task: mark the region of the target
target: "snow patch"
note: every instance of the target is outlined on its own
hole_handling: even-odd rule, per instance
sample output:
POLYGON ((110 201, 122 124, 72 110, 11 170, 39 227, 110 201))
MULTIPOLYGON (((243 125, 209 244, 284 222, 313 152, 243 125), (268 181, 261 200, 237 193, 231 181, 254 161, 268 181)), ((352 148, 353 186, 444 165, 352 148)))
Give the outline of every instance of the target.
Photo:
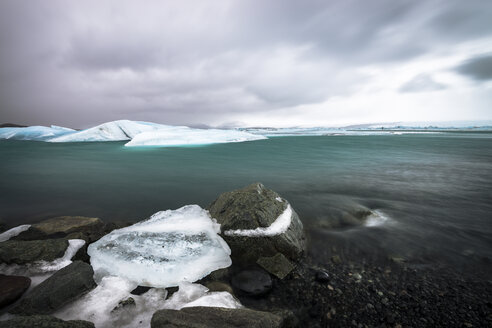
POLYGON ((72 263, 71 258, 77 253, 79 249, 85 245, 85 241, 81 239, 72 239, 68 240, 69 244, 65 252, 64 256, 55 260, 51 262, 41 261, 39 263, 39 269, 46 272, 53 271, 57 271, 67 266, 72 263))
POLYGON ((0 234, 0 242, 3 242, 9 240, 9 239, 18 235, 22 232, 27 230, 29 229, 31 225, 21 225, 16 227, 15 227, 8 230, 0 234))
POLYGON ((96 273, 96 277, 111 275, 122 277, 143 286, 160 287, 167 287, 176 286, 183 281, 193 282, 207 275, 213 271, 230 266, 232 262, 230 258, 230 249, 223 239, 219 236, 220 226, 215 220, 211 218, 209 212, 196 205, 188 205, 176 210, 169 210, 156 213, 147 220, 122 229, 115 230, 89 246, 88 253, 91 258, 91 263, 96 273))
POLYGON ((276 197, 276 201, 280 202, 284 202, 283 201, 280 197, 276 197))
POLYGON ((229 230, 225 231, 225 235, 232 236, 260 237, 273 236, 281 234, 287 231, 291 223, 292 213, 292 209, 289 203, 287 207, 281 215, 268 227, 259 227, 255 229, 247 229, 229 230))

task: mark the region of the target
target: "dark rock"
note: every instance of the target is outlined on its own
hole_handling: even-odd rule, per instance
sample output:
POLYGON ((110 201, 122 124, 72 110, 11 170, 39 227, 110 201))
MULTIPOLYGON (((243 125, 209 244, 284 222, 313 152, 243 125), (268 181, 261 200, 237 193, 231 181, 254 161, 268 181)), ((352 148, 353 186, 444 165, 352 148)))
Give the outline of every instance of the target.
POLYGON ((278 328, 286 326, 286 319, 281 316, 267 312, 259 311, 243 308, 239 309, 235 309, 208 307, 190 307, 178 311, 174 310, 162 310, 155 312, 150 323, 152 328, 169 328, 174 327, 205 328, 209 327, 213 328, 232 327, 278 328))
POLYGON ((341 258, 337 255, 333 255, 331 258, 332 262, 336 264, 340 264, 342 262, 341 258))
POLYGON ((76 216, 62 216, 49 219, 33 225, 28 229, 12 239, 15 240, 37 240, 55 238, 62 238, 72 235, 71 238, 83 239, 88 243, 92 242, 100 238, 104 233, 105 225, 99 218, 95 218, 76 216), (77 236, 73 235, 74 233, 79 233, 77 236))
POLYGON ((223 291, 233 294, 233 290, 231 286, 228 284, 221 282, 214 281, 207 283, 205 286, 212 292, 223 292, 223 291))
POLYGON ((139 286, 138 286, 133 290, 132 289, 131 294, 136 295, 141 295, 145 293, 153 287, 139 286))
POLYGON ((0 328, 94 328, 94 324, 91 322, 79 320, 68 321, 64 321, 55 317, 47 315, 36 315, 32 316, 19 316, 9 320, 5 321, 0 321, 0 328))
POLYGON ((24 264, 36 261, 44 260, 45 261, 52 261, 63 256, 68 246, 68 241, 64 239, 52 239, 48 240, 40 240, 28 241, 10 240, 0 243, 0 262, 10 264, 14 263, 17 264, 24 264))
POLYGON ((7 226, 1 219, 0 221, 0 233, 1 233, 7 230, 7 226))
POLYGON ((1 308, 14 302, 21 297, 24 292, 28 289, 31 283, 31 279, 27 277, 19 276, 9 276, 0 274, 0 308, 1 308))
POLYGON ((118 305, 110 312, 116 312, 129 307, 133 307, 137 305, 136 304, 134 298, 130 297, 126 299, 119 302, 118 305))
POLYGON ((11 313, 18 314, 49 314, 60 308, 64 305, 76 299, 96 286, 93 277, 94 272, 91 266, 83 262, 77 261, 58 271, 52 276, 33 289, 25 298, 21 300, 20 304, 8 311, 11 313))
POLYGON ((317 270, 315 274, 315 280, 322 283, 326 283, 330 281, 330 277, 329 275, 326 271, 322 270, 317 270))
POLYGON ((272 287, 272 281, 270 275, 262 271, 258 270, 246 270, 240 272, 233 277, 231 282, 233 287, 238 290, 245 294, 252 296, 258 296, 263 295, 270 291, 272 287))
MULTIPOLYGON (((221 194, 209 207, 210 214, 221 224, 222 231, 242 229, 255 229, 261 227, 269 227, 287 208, 288 202, 280 197, 277 193, 264 187, 261 183, 255 183, 244 188, 221 194)), ((285 233, 273 236, 263 237, 256 237, 236 236, 224 234, 222 236, 231 248, 233 263, 245 266, 255 264, 259 257, 271 257, 279 253, 291 260, 295 260, 301 257, 305 249, 305 238, 302 224, 296 212, 292 210, 291 224, 285 233)))
POLYGON ((280 279, 284 279, 295 267, 283 254, 279 253, 272 257, 261 257, 257 260, 257 264, 263 268, 270 273, 276 276, 280 279))

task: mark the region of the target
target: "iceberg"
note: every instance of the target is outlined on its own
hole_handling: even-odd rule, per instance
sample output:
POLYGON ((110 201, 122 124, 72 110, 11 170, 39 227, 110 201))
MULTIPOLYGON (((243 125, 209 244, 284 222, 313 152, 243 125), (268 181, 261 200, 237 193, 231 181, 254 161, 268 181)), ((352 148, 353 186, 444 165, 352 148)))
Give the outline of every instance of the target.
POLYGON ((69 134, 72 134, 75 130, 67 128, 55 126, 48 127, 44 126, 32 126, 28 127, 14 127, 0 128, 0 139, 25 140, 42 141, 46 141, 52 138, 58 137, 69 134))
POLYGON ((158 287, 163 288, 177 286, 182 282, 193 282, 207 275, 213 271, 230 266, 232 262, 230 256, 231 252, 229 247, 219 235, 220 225, 212 218, 208 212, 197 205, 188 205, 178 209, 157 212, 147 220, 125 228, 115 230, 88 247, 88 253, 97 278, 109 275, 121 277, 143 286, 158 287))
POLYGON ((117 121, 109 122, 87 129, 49 139, 48 142, 81 142, 112 141, 120 141, 129 140, 143 132, 169 127, 167 126, 154 123, 123 120, 119 120, 117 121))
POLYGON ((131 147, 138 146, 172 146, 195 145, 202 145, 218 143, 223 143, 240 142, 267 139, 265 136, 257 135, 242 131, 234 130, 208 129, 197 129, 186 127, 167 127, 165 128, 159 129, 138 134, 129 142, 125 146, 131 147))

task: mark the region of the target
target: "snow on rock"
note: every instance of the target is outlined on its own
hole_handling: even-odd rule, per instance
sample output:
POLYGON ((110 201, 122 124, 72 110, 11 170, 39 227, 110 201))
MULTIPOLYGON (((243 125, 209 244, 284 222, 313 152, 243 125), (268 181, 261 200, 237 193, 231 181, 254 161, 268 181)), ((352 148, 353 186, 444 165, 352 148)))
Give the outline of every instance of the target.
MULTIPOLYGON (((292 215, 292 208, 290 204, 287 204, 287 206, 283 213, 268 227, 258 227, 254 229, 248 229, 228 230, 224 232, 225 235, 230 236, 260 237, 273 236, 281 234, 287 231, 291 223, 292 215)), ((279 202, 279 196, 275 199, 279 202)))
POLYGON ((50 142, 66 142, 109 141, 115 141, 130 140, 136 135, 143 132, 167 127, 168 126, 153 123, 123 120, 108 122, 94 127, 48 140, 50 142))
POLYGON ((163 287, 175 286, 184 281, 193 282, 207 275, 213 271, 230 266, 232 262, 230 258, 230 249, 223 239, 219 236, 220 226, 210 216, 208 212, 197 205, 188 205, 176 210, 169 210, 156 213, 147 220, 125 228, 115 230, 88 247, 88 253, 97 278, 108 274, 125 278, 142 286, 163 287))
POLYGON ((137 135, 129 142, 124 146, 171 146, 194 145, 202 145, 218 143, 223 143, 240 142, 267 139, 265 136, 257 135, 241 131, 235 130, 205 129, 195 129, 187 127, 168 127, 152 131, 142 133, 137 135))
POLYGON ((45 141, 49 139, 61 136, 75 132, 76 131, 68 128, 53 126, 49 127, 43 126, 32 126, 28 127, 16 127, 0 128, 0 139, 24 140, 45 141))
POLYGON ((0 233, 0 242, 3 242, 9 240, 9 239, 18 235, 22 232, 27 230, 29 229, 31 225, 22 225, 15 227, 8 230, 2 233, 0 233))

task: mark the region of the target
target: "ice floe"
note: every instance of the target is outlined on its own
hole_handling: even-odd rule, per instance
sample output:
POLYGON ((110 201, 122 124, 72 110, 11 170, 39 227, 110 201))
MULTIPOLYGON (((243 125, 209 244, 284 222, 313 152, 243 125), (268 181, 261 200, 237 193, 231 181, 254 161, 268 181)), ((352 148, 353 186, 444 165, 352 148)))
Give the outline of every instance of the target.
POLYGON ((27 230, 29 229, 31 225, 22 225, 15 227, 8 230, 2 233, 0 233, 0 242, 3 242, 8 240, 11 238, 16 236, 22 232, 27 230))
POLYGON ((0 139, 24 140, 28 140, 45 141, 57 137, 75 132, 75 130, 67 128, 55 126, 48 127, 44 126, 31 126, 27 127, 14 127, 0 128, 0 139))
POLYGON ((143 286, 160 287, 176 286, 183 281, 193 282, 218 269, 227 267, 231 265, 230 248, 219 235, 220 227, 210 216, 208 212, 197 205, 188 205, 176 210, 161 211, 153 215, 147 220, 122 229, 115 230, 88 247, 88 253, 91 258, 91 263, 96 273, 96 277, 111 275, 122 277, 143 286))
POLYGON ((225 235, 234 236, 258 237, 273 236, 286 232, 289 227, 291 223, 292 215, 292 207, 287 203, 287 207, 281 215, 268 227, 259 227, 255 229, 248 229, 228 230, 224 232, 225 235))
POLYGON ((206 129, 196 129, 185 127, 171 127, 167 128, 141 133, 137 135, 129 142, 124 146, 171 146, 194 145, 200 145, 220 143, 225 143, 240 142, 266 139, 266 136, 256 135, 242 131, 234 130, 206 129))

